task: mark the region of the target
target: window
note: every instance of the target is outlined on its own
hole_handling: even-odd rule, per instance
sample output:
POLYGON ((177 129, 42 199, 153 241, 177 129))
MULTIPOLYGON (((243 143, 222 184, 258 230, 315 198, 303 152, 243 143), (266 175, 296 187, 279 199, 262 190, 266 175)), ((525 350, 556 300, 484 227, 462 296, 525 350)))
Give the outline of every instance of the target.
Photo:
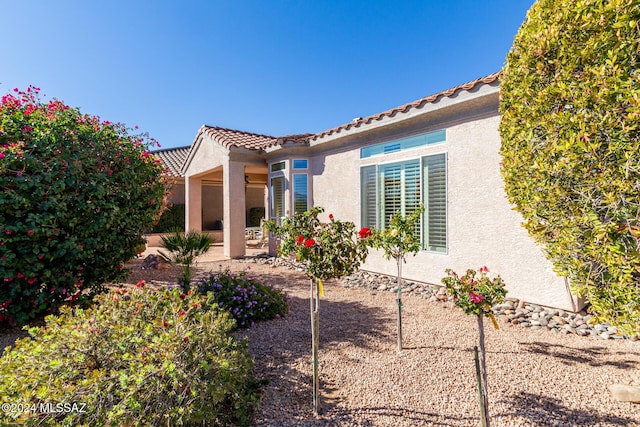
POLYGON ((360 158, 366 158, 379 155, 397 152, 428 145, 445 142, 446 140, 446 130, 439 130, 388 142, 373 145, 361 148, 360 158))
POLYGON ((391 216, 398 212, 405 216, 416 210, 420 203, 426 205, 419 231, 424 249, 437 252, 447 252, 446 230, 447 217, 446 212, 446 157, 444 153, 412 160, 390 164, 366 166, 361 169, 361 219, 363 227, 380 228, 388 227, 391 216))
POLYGON ((271 196, 271 218, 281 218, 285 216, 285 178, 281 176, 271 178, 270 194, 271 196))
POLYGON ((277 171, 284 170, 285 168, 285 162, 283 161, 275 163, 274 162, 271 166, 271 172, 275 172, 277 171))
POLYGON ((446 227, 447 220, 446 197, 446 158, 445 154, 440 154, 423 158, 423 176, 425 181, 424 192, 425 215, 424 222, 425 226, 424 245, 426 250, 440 252, 446 252, 447 248, 446 227))
POLYGON ((308 160, 304 159, 294 159, 292 163, 294 164, 292 166, 294 170, 301 170, 308 169, 308 160))
POLYGON ((293 174, 293 206, 294 214, 301 213, 306 211, 308 207, 308 174, 293 174))

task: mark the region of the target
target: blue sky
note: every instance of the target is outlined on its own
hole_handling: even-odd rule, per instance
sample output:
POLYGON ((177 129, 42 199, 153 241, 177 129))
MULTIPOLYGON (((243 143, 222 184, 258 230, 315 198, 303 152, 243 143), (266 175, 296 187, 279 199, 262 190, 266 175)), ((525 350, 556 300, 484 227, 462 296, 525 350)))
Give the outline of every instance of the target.
POLYGON ((372 115, 500 70, 514 37, 534 0, 391 0, 387 1, 365 0, 199 0, 149 1, 135 0, 88 1, 84 0, 0 0, 0 95, 31 84, 39 87, 48 98, 54 97, 103 119, 138 126, 167 148, 191 144, 202 123, 276 136, 322 131, 348 122, 354 118, 372 115))

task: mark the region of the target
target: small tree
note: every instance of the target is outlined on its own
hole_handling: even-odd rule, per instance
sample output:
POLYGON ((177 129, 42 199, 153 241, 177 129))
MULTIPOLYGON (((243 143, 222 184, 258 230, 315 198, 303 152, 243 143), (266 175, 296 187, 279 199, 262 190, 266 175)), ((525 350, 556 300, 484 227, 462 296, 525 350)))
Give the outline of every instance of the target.
POLYGON ((26 91, 17 91, 0 97, 0 282, 0 322, 23 323, 36 316, 54 310, 67 301, 90 297, 102 290, 104 283, 121 279, 127 271, 122 269, 123 263, 136 256, 136 246, 142 233, 157 219, 164 203, 166 186, 161 161, 149 153, 148 149, 155 141, 147 136, 130 134, 124 125, 103 121, 98 117, 84 114, 58 100, 41 101, 38 88, 29 87, 26 91))
POLYGON ((194 262, 195 258, 207 252, 214 240, 210 235, 201 232, 191 231, 184 233, 177 231, 172 234, 161 237, 162 243, 162 247, 167 250, 169 254, 158 250, 158 254, 166 261, 173 264, 177 264, 183 266, 183 272, 180 278, 178 279, 181 286, 188 290, 191 280, 191 266, 194 262))
POLYGON ((406 262, 406 255, 410 253, 416 254, 421 249, 419 231, 421 216, 424 211, 424 206, 420 205, 417 209, 405 217, 399 213, 394 214, 391 219, 388 228, 373 231, 372 239, 370 239, 371 245, 375 248, 384 250, 385 256, 388 260, 392 258, 396 261, 397 269, 397 305, 398 309, 397 322, 397 345, 398 351, 402 351, 402 303, 401 299, 402 287, 402 264, 406 262))
POLYGON ((637 0, 621 0, 609 1, 539 0, 530 9, 509 53, 501 80, 500 122, 502 171, 509 200, 524 217, 524 225, 532 236, 543 245, 557 272, 569 278, 574 289, 588 300, 598 320, 607 321, 629 335, 640 335, 640 193, 637 188, 640 177, 640 57, 640 8, 637 0))
POLYGON ((323 280, 342 277, 354 273, 364 261, 368 251, 365 238, 370 234, 364 229, 358 232, 352 222, 343 222, 334 219, 333 215, 329 215, 330 223, 321 223, 317 216, 325 210, 320 207, 314 207, 301 214, 297 214, 292 218, 285 218, 279 227, 274 221, 266 221, 266 229, 281 238, 279 253, 282 256, 296 255, 297 260, 303 263, 306 274, 310 281, 310 301, 312 341, 313 389, 313 412, 318 414, 319 386, 318 374, 319 366, 318 356, 319 342, 319 299, 323 294, 323 280))
MULTIPOLYGON (((495 328, 499 328, 492 311, 492 306, 502 302, 507 292, 503 280, 499 275, 493 279, 488 278, 488 269, 486 266, 479 269, 480 277, 477 277, 476 270, 468 269, 465 275, 460 278, 453 270, 446 269, 447 276, 441 280, 446 286, 447 293, 453 297, 455 304, 467 314, 476 315, 479 334, 480 357, 479 362, 476 358, 476 367, 478 372, 479 396, 482 426, 489 427, 488 394, 486 364, 485 340, 483 318, 489 316, 495 328)), ((473 350, 477 358, 477 346, 473 350)))

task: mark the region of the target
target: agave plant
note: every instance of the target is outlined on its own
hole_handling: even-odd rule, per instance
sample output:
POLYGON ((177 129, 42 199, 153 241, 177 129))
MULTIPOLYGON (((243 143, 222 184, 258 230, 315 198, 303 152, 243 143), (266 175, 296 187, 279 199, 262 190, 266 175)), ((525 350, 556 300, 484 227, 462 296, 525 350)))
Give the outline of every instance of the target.
POLYGON ((213 237, 205 233, 194 231, 190 231, 186 233, 176 231, 172 234, 161 237, 162 241, 162 247, 170 252, 168 254, 162 251, 158 251, 159 255, 166 261, 172 264, 177 264, 183 266, 183 271, 182 276, 178 279, 180 283, 185 289, 189 287, 191 279, 191 266, 194 262, 195 258, 207 252, 214 241, 213 237))

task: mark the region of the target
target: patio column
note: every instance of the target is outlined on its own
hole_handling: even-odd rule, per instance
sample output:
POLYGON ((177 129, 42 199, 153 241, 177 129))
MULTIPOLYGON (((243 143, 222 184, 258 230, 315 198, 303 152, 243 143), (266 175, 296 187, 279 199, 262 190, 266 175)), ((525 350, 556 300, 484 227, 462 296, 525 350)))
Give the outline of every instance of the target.
POLYGON ((185 231, 202 231, 202 178, 187 177, 185 180, 185 231))
POLYGON ((228 162, 223 168, 223 224, 224 256, 231 258, 236 258, 245 256, 246 243, 245 240, 246 216, 245 172, 245 166, 243 162, 228 160, 228 162))

